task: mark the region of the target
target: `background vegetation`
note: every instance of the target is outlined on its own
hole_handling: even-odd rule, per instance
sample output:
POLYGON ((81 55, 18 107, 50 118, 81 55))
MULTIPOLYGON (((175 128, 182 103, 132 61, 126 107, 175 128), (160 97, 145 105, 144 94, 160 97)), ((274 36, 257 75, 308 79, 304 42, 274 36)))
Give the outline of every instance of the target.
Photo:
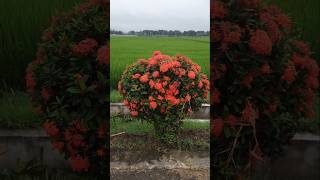
POLYGON ((318 0, 265 0, 265 2, 275 4, 279 6, 284 12, 290 16, 295 25, 302 34, 302 38, 307 42, 309 42, 315 54, 314 58, 315 57, 320 64, 320 32, 319 34, 320 26, 320 19, 319 21, 320 13, 320 1, 318 0))
POLYGON ((0 73, 1 71, 0 80, 0 88, 1 90, 5 83, 11 87, 22 89, 25 87, 24 79, 25 69, 27 64, 32 61, 35 57, 37 43, 40 41, 41 35, 43 30, 48 27, 51 20, 51 16, 56 14, 61 11, 68 10, 76 4, 85 0, 1 0, 0 3, 0 73))

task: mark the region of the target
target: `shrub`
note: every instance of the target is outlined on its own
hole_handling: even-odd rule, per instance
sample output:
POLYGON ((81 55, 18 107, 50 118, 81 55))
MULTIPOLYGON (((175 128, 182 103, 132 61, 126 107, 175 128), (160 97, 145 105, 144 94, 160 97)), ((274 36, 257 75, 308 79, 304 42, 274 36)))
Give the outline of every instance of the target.
POLYGON ((152 57, 148 59, 143 59, 128 67, 124 72, 118 84, 118 90, 124 97, 124 103, 130 110, 131 116, 140 118, 149 121, 154 124, 156 136, 161 140, 170 144, 176 142, 176 136, 180 129, 181 121, 189 112, 197 110, 206 99, 209 89, 209 82, 205 74, 201 73, 201 68, 185 56, 177 55, 172 57, 167 55, 162 54, 158 51, 155 51, 152 57))
POLYGON ((43 126, 47 133, 51 138, 53 148, 63 153, 68 160, 73 170, 77 172, 84 172, 102 175, 106 175, 109 170, 107 167, 107 147, 108 138, 106 129, 108 114, 106 109, 108 101, 108 83, 109 73, 108 66, 109 62, 108 47, 108 42, 107 38, 109 33, 108 16, 109 1, 105 0, 89 0, 91 1, 76 6, 72 12, 65 13, 58 17, 54 17, 51 25, 43 34, 42 41, 39 45, 36 60, 29 64, 26 75, 27 87, 27 91, 31 96, 37 110, 44 114, 46 121, 43 126))
POLYGON ((266 157, 274 157, 293 136, 301 120, 313 116, 313 102, 319 83, 319 68, 316 62, 311 56, 310 48, 302 41, 298 39, 295 32, 291 29, 292 24, 289 18, 280 11, 277 7, 264 5, 258 0, 217 0, 212 2, 212 11, 211 18, 212 22, 213 72, 213 92, 212 101, 214 105, 212 134, 213 158, 212 162, 213 172, 216 179, 234 178, 241 175, 246 175, 256 163, 266 157))

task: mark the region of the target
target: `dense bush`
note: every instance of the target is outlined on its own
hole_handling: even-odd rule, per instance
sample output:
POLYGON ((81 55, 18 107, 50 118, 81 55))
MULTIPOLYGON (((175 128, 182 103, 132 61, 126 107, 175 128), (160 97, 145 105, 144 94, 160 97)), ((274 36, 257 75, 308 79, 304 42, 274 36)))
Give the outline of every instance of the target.
POLYGON ((159 51, 155 51, 152 57, 148 59, 143 59, 128 67, 124 72, 118 85, 118 90, 124 97, 124 104, 130 109, 132 117, 137 117, 152 122, 155 128, 156 134, 160 139, 171 144, 176 141, 176 136, 180 129, 181 121, 189 112, 197 110, 206 99, 209 89, 209 82, 205 74, 201 73, 201 68, 185 56, 177 55, 172 57, 167 55, 163 55, 159 51))
POLYGON ((257 161, 262 161, 264 157, 272 157, 280 152, 284 144, 288 143, 294 134, 302 119, 313 116, 313 103, 319 83, 319 68, 316 62, 311 56, 311 52, 307 44, 297 38, 296 34, 292 28, 292 24, 289 18, 280 11, 277 7, 264 5, 258 0, 215 0, 212 4, 211 18, 212 22, 213 76, 213 90, 212 102, 214 106, 212 136, 212 150, 213 156, 212 163, 214 178, 219 179, 234 178, 241 175, 247 175, 257 161))
POLYGON ((108 95, 109 61, 108 40, 109 32, 108 13, 109 1, 105 0, 89 0, 91 1, 79 5, 72 11, 53 18, 51 26, 43 33, 42 41, 39 45, 37 53, 37 59, 28 66, 26 77, 27 91, 31 96, 36 109, 42 112, 46 118, 44 125, 44 129, 51 138, 53 147, 65 155, 74 171, 92 173, 102 175, 107 174, 108 155, 107 148, 108 137, 106 129, 108 115, 107 111, 108 95))

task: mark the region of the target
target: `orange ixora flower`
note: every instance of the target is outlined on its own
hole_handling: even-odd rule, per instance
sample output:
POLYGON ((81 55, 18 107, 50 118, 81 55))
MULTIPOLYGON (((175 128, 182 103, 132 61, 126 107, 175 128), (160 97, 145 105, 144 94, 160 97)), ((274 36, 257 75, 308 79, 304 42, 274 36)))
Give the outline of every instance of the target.
POLYGON ((179 103, 181 101, 172 95, 166 95, 165 98, 171 105, 175 105, 179 103))
POLYGON ((195 79, 196 75, 195 72, 191 71, 188 72, 188 77, 191 79, 195 79))
POLYGON ((87 56, 89 54, 94 52, 95 48, 97 48, 98 44, 96 40, 94 39, 89 38, 85 39, 81 41, 77 44, 72 47, 72 52, 76 55, 83 56, 87 56))
POLYGON ((100 64, 104 64, 108 65, 109 63, 109 56, 108 58, 109 49, 107 45, 103 46, 98 49, 97 55, 97 59, 99 63, 100 64))
POLYGON ((69 162, 71 166, 71 167, 75 172, 79 172, 88 171, 89 169, 90 163, 87 157, 82 157, 78 155, 74 157, 70 157, 69 160, 69 162))
POLYGON ((125 106, 129 105, 129 103, 127 99, 124 99, 123 103, 125 104, 123 105, 127 105, 125 106))
POLYGON ((130 113, 133 117, 138 116, 138 111, 131 111, 131 113, 130 113))
POLYGON ((150 108, 152 109, 156 109, 157 107, 157 103, 155 101, 151 101, 150 104, 150 108))
POLYGON ((285 69, 284 70, 283 74, 281 78, 286 81, 287 81, 287 83, 291 84, 294 80, 295 82, 296 76, 296 70, 293 62, 291 61, 290 60, 287 64, 285 69))
POLYGON ((266 32, 262 30, 256 30, 252 35, 250 41, 250 46, 253 51, 258 54, 266 55, 270 55, 272 51, 272 42, 270 38, 266 32))
POLYGON ((133 79, 137 79, 141 77, 141 74, 137 73, 133 75, 132 76, 133 79))
POLYGON ((55 122, 47 120, 43 125, 43 127, 48 135, 52 137, 55 137, 59 135, 60 131, 55 122))
POLYGON ((161 90, 163 89, 162 84, 158 82, 155 84, 155 89, 160 91, 161 90))
POLYGON ((41 94, 42 98, 46 101, 48 101, 51 96, 51 92, 47 89, 49 88, 43 87, 42 86, 41 94))
POLYGON ((153 78, 158 78, 159 76, 159 71, 154 71, 152 74, 153 78))
POLYGON ((145 74, 139 78, 140 82, 144 83, 148 82, 148 74, 145 74))
POLYGON ((213 119, 213 125, 212 134, 217 137, 219 137, 223 132, 224 123, 222 119, 220 118, 215 118, 217 119, 213 119))
POLYGON ((152 80, 150 80, 149 83, 150 88, 153 88, 155 86, 155 82, 152 80))

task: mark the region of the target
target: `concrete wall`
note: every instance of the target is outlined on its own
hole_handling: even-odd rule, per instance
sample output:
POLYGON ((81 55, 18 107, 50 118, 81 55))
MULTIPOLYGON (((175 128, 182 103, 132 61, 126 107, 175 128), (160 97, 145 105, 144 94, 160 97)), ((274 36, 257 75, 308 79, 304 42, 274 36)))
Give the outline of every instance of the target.
MULTIPOLYGON (((311 180, 316 179, 320 179, 320 137, 312 134, 297 134, 294 138, 291 145, 285 148, 284 154, 277 159, 273 161, 262 164, 257 168, 256 179, 262 180, 267 179, 278 180, 288 179, 292 180, 297 179, 307 179, 311 180)), ((57 152, 52 150, 49 138, 40 130, 0 130, 0 169, 7 168, 14 168, 18 159, 25 161, 33 159, 41 160, 50 167, 57 168, 64 168, 68 166, 62 155, 57 152)))
POLYGON ((34 159, 39 160, 50 167, 57 168, 63 167, 61 168, 67 167, 67 164, 62 155, 52 149, 50 141, 43 131, 39 130, 0 130, 0 169, 5 168, 12 168, 16 167, 17 162, 20 158, 21 161, 28 161, 34 159))
POLYGON ((285 148, 284 154, 278 158, 272 161, 269 161, 264 164, 260 164, 257 170, 255 179, 260 180, 294 180, 320 180, 320 141, 297 140, 293 141, 291 145, 285 148))
MULTIPOLYGON (((199 111, 191 113, 190 119, 210 119, 210 104, 202 104, 202 106, 199 111)), ((110 113, 114 115, 117 114, 125 115, 129 115, 130 112, 128 108, 122 103, 110 103, 110 113)))

